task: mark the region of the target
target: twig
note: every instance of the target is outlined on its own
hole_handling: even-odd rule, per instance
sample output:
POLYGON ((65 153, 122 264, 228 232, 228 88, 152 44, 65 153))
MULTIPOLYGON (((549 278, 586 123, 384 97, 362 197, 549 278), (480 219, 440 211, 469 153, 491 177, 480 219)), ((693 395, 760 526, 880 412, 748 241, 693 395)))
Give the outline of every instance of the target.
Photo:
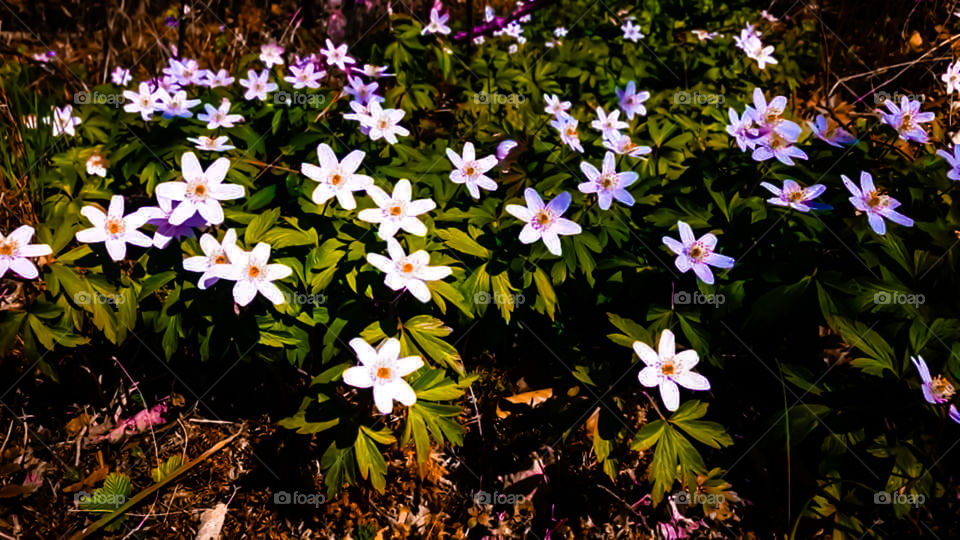
POLYGON ((70 540, 81 540, 89 536, 116 519, 149 495, 157 491, 195 466, 202 462, 234 440, 241 434, 241 429, 232 435, 222 440, 210 448, 201 455, 187 463, 182 465, 172 473, 161 481, 141 491, 122 506, 84 529, 80 532, 70 537, 70 540))

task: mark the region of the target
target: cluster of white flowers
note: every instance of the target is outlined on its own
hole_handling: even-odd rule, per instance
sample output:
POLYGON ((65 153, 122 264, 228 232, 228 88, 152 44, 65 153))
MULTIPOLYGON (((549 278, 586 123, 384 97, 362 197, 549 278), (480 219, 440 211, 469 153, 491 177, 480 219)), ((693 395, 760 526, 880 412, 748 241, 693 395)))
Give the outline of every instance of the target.
POLYGON ((761 40, 761 35, 754 25, 747 25, 741 32, 739 36, 735 36, 734 39, 736 46, 745 52, 748 57, 756 61, 761 70, 765 68, 766 64, 778 64, 777 60, 772 55, 774 48, 773 46, 765 46, 761 40))

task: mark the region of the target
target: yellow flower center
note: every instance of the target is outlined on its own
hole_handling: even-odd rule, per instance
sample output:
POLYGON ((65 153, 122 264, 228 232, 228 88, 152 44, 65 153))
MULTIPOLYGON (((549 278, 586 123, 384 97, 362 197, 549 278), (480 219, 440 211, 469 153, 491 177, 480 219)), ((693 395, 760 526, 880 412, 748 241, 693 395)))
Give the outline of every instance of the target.
POLYGON ((412 272, 414 268, 413 264, 409 262, 406 262, 402 264, 401 268, 404 273, 408 273, 412 272))
POLYGON ((16 245, 13 241, 6 241, 0 244, 0 256, 12 256, 14 252, 16 245))
POLYGON ((467 165, 464 170, 464 174, 468 176, 472 176, 476 174, 476 169, 471 165, 467 165))
POLYGON ((787 199, 791 202, 795 202, 799 201, 803 199, 803 192, 799 190, 795 190, 797 191, 792 191, 787 194, 787 199))
POLYGON ((218 254, 214 259, 214 264, 226 264, 227 262, 227 257, 223 254, 218 254))
POLYGON ((386 367, 379 367, 376 372, 376 376, 381 379, 389 379, 391 376, 391 369, 386 367))
POLYGON ((553 220, 550 214, 544 211, 540 211, 534 218, 536 223, 541 226, 545 226, 549 224, 553 220))
POLYGON ((661 366, 661 373, 664 375, 673 375, 676 371, 676 367, 673 361, 666 361, 661 366))
POLYGON ((337 186, 342 183, 343 179, 343 177, 339 174, 333 174, 330 181, 332 185, 337 186))
POLYGON ((938 375, 931 380, 930 385, 930 389, 934 396, 943 401, 949 400, 955 394, 955 387, 946 379, 942 375, 938 375))
POLYGON ((260 276, 262 272, 260 268, 256 266, 251 265, 248 269, 248 276, 251 278, 256 278, 260 276))
POLYGON ((114 219, 109 219, 106 224, 106 230, 110 233, 108 234, 114 235, 122 233, 124 229, 124 225, 122 221, 114 219))
POLYGON ((391 207, 389 211, 392 216, 398 216, 402 215, 403 211, 403 210, 399 205, 395 205, 391 207))

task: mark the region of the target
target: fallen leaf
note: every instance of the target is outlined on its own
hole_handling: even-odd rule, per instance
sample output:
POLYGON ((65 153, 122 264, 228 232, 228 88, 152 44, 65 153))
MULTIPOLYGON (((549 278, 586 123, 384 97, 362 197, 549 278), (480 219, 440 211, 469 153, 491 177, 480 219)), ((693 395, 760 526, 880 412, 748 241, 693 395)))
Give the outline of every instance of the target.
POLYGON ((195 540, 214 540, 220 537, 220 533, 223 526, 228 508, 225 503, 218 503, 215 508, 204 510, 200 517, 201 524, 198 530, 198 533, 195 540))

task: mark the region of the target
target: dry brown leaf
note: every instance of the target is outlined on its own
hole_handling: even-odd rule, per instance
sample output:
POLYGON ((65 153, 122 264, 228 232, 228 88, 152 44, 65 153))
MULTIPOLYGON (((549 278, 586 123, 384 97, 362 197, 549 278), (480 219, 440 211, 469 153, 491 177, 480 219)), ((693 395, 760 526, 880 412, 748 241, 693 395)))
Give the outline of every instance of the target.
MULTIPOLYGON (((546 389, 536 390, 520 393, 504 398, 507 401, 516 404, 525 404, 534 407, 542 403, 554 395, 551 387, 546 389)), ((496 411, 497 416, 502 419, 510 416, 510 411, 506 411, 501 409, 498 404, 496 411)))

